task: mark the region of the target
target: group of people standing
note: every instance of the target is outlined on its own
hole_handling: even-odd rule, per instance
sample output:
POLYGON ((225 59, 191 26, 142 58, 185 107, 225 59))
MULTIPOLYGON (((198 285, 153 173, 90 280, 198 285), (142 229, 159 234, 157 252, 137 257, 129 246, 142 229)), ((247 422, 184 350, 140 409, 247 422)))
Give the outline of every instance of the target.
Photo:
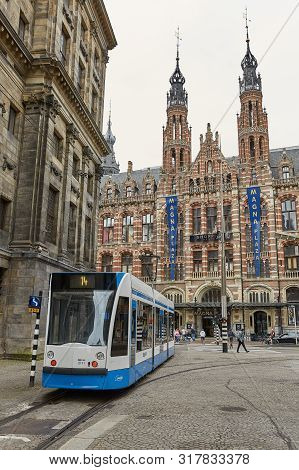
MULTIPOLYGON (((228 331, 229 349, 233 349, 234 338, 236 338, 238 343, 237 348, 237 352, 238 354, 241 345, 247 353, 249 352, 245 344, 245 333, 244 329, 235 332, 230 328, 228 331)), ((178 327, 175 331, 175 343, 179 343, 181 339, 184 341, 195 341, 196 336, 196 332, 192 325, 192 327, 187 329, 185 328, 179 329, 178 327)), ((201 344, 205 344, 206 333, 203 328, 199 334, 201 340, 201 344)))

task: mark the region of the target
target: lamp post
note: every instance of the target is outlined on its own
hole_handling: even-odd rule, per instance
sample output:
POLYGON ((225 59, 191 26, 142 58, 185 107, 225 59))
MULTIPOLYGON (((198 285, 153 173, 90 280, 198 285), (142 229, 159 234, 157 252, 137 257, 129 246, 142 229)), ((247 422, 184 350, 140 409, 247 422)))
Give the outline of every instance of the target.
POLYGON ((221 153, 220 156, 220 194, 221 216, 221 306, 222 328, 222 352, 227 354, 228 350, 227 322, 227 306, 226 283, 226 270, 225 247, 225 222, 224 217, 223 194, 223 179, 222 164, 221 153))

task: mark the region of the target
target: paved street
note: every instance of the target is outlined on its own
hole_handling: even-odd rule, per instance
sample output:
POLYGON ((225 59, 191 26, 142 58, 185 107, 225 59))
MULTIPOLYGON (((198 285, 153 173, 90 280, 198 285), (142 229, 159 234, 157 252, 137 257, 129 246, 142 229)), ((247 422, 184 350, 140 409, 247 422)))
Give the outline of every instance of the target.
MULTIPOLYGON (((283 348, 248 345, 250 354, 244 352, 223 354, 220 347, 212 345, 203 346, 196 344, 177 346, 175 357, 146 378, 90 420, 74 430, 52 448, 128 449, 299 449, 299 437, 298 388, 299 382, 299 349, 293 347, 283 348)), ((33 400, 37 401, 48 395, 47 391, 41 390, 38 384, 32 391, 27 387, 29 364, 1 361, 1 388, 4 392, 0 411, 2 417, 25 408, 33 400)), ((71 396, 67 402, 60 401, 57 405, 52 405, 51 412, 42 410, 35 412, 36 423, 52 418, 53 425, 70 418, 98 397, 94 394, 79 392, 71 396)), ((1 429, 0 448, 32 448, 35 438, 34 433, 12 434, 10 438, 5 438, 1 429), (20 438, 29 439, 24 442, 20 438)))

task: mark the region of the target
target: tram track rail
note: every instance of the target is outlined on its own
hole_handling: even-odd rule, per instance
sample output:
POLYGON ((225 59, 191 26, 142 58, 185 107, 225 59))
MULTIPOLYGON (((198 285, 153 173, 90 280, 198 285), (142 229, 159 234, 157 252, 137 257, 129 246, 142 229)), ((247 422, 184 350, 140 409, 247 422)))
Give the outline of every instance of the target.
MULTIPOLYGON (((171 369, 190 366, 182 370, 177 370, 157 377, 149 378, 149 376, 145 376, 138 382, 128 389, 113 392, 115 396, 104 399, 102 396, 101 402, 96 404, 87 410, 78 415, 71 421, 41 442, 34 448, 36 450, 57 449, 56 444, 64 438, 67 434, 94 417, 99 413, 104 411, 108 408, 112 408, 119 399, 132 393, 139 388, 160 380, 164 380, 173 376, 192 372, 239 366, 252 365, 256 365, 262 363, 277 363, 286 362, 286 358, 268 359, 256 361, 233 361, 220 364, 209 364, 199 367, 195 367, 200 362, 185 363, 172 365, 166 363, 156 370, 171 369)), ((27 415, 43 408, 48 405, 53 404, 57 401, 68 397, 70 390, 59 391, 51 393, 51 396, 39 403, 34 403, 27 409, 13 415, 8 416, 0 420, 0 427, 20 419, 27 415)), ((292 361, 299 361, 295 357, 292 361)))

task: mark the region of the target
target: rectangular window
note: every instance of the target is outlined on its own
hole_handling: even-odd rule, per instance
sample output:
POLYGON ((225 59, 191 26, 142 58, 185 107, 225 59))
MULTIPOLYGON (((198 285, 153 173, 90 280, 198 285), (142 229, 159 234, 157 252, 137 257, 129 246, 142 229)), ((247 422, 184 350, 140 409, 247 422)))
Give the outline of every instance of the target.
POLYGON ((212 250, 208 251, 208 271, 211 272, 218 272, 218 250, 212 250))
POLYGON ((153 308, 149 305, 142 302, 138 302, 137 323, 137 351, 142 351, 148 349, 152 347, 153 337, 153 308))
POLYGON ((57 232, 57 227, 58 207, 59 193, 55 188, 49 187, 48 202, 47 216, 46 229, 46 240, 51 243, 56 244, 57 232))
POLYGON ((21 11, 19 21, 18 34, 21 40, 24 41, 26 29, 26 22, 22 13, 21 11))
POLYGON ((107 218, 103 219, 103 244, 107 243, 111 243, 113 242, 114 234, 114 218, 109 217, 105 217, 107 218))
POLYGON ((8 231, 8 221, 9 215, 10 201, 7 200, 1 197, 0 198, 0 230, 3 230, 8 231))
POLYGON ((163 319, 163 315, 164 314, 160 315, 160 310, 161 309, 157 308, 155 310, 155 344, 158 345, 158 344, 162 344, 162 329, 163 319))
POLYGON ((126 297, 119 297, 117 309, 115 319, 114 325, 112 342, 111 349, 111 357, 126 356, 128 353, 128 328, 129 306, 129 299, 126 297))
POLYGON ((289 245, 284 248, 285 263, 285 267, 286 271, 290 271, 299 270, 299 246, 297 245, 289 245))
POLYGON ((143 241, 151 241, 153 236, 153 214, 145 214, 147 215, 143 215, 143 224, 142 229, 143 233, 142 237, 143 241))
POLYGON ((208 233, 212 233, 216 231, 217 227, 217 207, 208 207, 207 210, 207 229, 208 233))
POLYGON ((10 106, 8 122, 8 130, 11 134, 15 135, 16 127, 16 121, 17 113, 15 109, 11 106, 10 106))
POLYGON ((201 230, 201 209, 199 208, 193 208, 192 215, 193 213, 193 233, 196 234, 200 234, 201 230))
POLYGON ((60 37, 60 59, 63 65, 66 66, 67 62, 67 58, 68 38, 67 34, 64 29, 62 29, 60 37))
POLYGON ((84 90, 85 71, 85 69, 83 65, 82 65, 80 61, 79 62, 78 67, 77 84, 77 88, 80 93, 82 93, 84 90))
POLYGON ((128 215, 123 217, 122 237, 122 241, 127 243, 133 241, 134 228, 133 227, 133 216, 128 215))
POLYGON ((123 254, 121 258, 121 270, 122 272, 131 273, 133 268, 133 256, 130 254, 123 254))
POLYGON ((94 118, 96 118, 97 112, 98 99, 98 95, 93 89, 92 94, 91 111, 92 114, 94 118))
POLYGON ((75 253, 75 244, 76 234, 77 214, 77 206, 72 203, 70 203, 69 215, 68 236, 68 251, 73 254, 75 253))
POLYGON ((194 251, 193 254, 193 272, 202 272, 202 251, 194 251))
POLYGON ((151 255, 143 255, 141 259, 141 276, 149 278, 151 280, 153 280, 153 259, 151 255))
POLYGON ((226 267, 226 271, 233 271, 233 250, 229 249, 230 250, 225 250, 225 255, 226 267))
POLYGON ((85 219, 85 225, 84 244, 84 258, 86 261, 90 261, 90 257, 91 239, 91 219, 87 217, 85 219))
POLYGON ((223 207, 224 211, 224 218, 225 228, 225 232, 231 232, 232 228, 232 221, 231 206, 229 205, 227 205, 223 207))
POLYGON ((53 148, 55 157, 60 161, 62 160, 63 150, 63 139, 55 132, 54 131, 53 140, 53 148))
POLYGON ((105 254, 103 255, 102 256, 102 272, 112 272, 113 270, 113 256, 109 254, 105 254))
POLYGON ((80 161, 79 157, 75 154, 73 154, 73 163, 72 172, 72 176, 78 180, 80 167, 80 161))
POLYGON ((296 201, 294 200, 288 200, 283 202, 282 203, 282 227, 284 231, 288 231, 297 230, 296 209, 296 201))

